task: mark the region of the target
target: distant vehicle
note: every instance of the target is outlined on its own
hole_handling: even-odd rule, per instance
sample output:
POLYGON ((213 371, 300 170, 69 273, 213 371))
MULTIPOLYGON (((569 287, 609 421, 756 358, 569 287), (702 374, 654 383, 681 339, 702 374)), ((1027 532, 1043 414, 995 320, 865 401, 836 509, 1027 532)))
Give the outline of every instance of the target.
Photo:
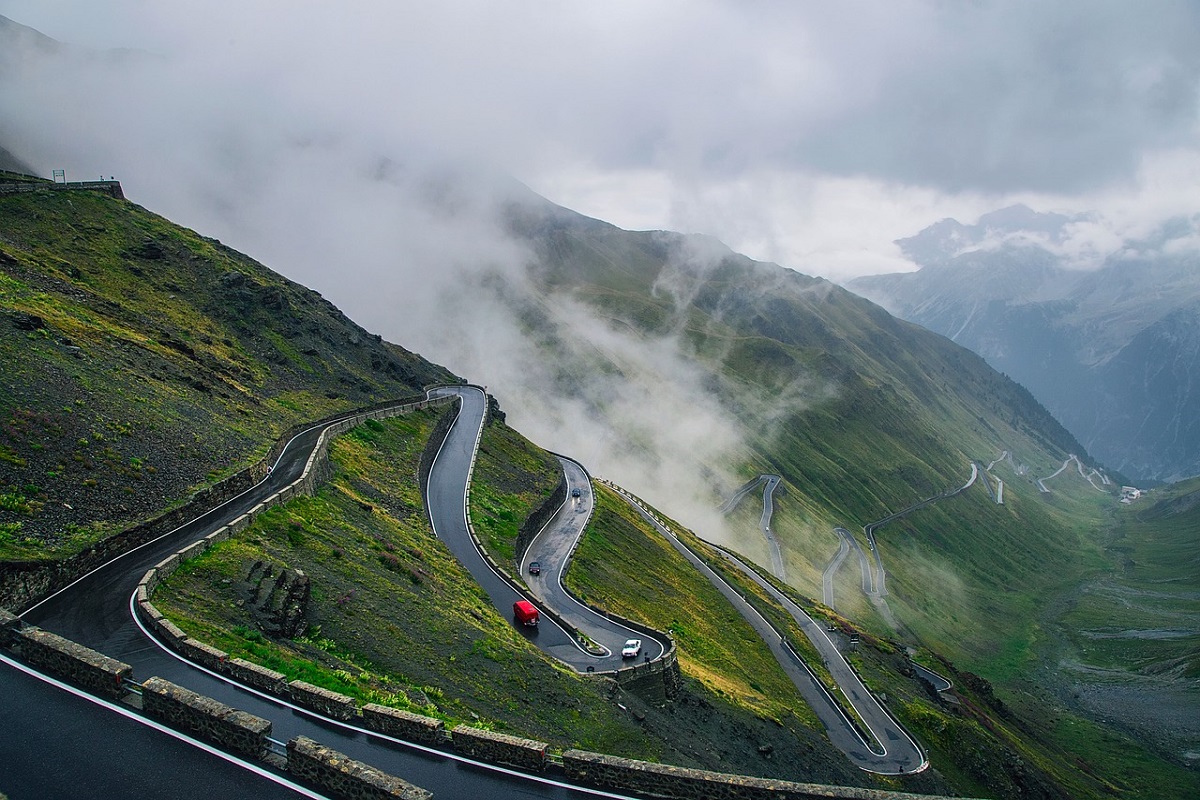
POLYGON ((580 497, 581 495, 581 489, 579 488, 573 488, 571 492, 572 497, 580 497))
POLYGON ((638 656, 641 651, 642 643, 640 639, 630 639, 625 642, 621 652, 623 658, 633 658, 638 656))
POLYGON ((523 625, 534 627, 538 626, 540 615, 538 609, 528 601, 524 600, 518 600, 513 605, 513 610, 514 616, 517 622, 523 625))
POLYGON ((529 574, 534 575, 539 575, 541 571, 541 566, 539 561, 531 561, 528 566, 528 570, 529 574))

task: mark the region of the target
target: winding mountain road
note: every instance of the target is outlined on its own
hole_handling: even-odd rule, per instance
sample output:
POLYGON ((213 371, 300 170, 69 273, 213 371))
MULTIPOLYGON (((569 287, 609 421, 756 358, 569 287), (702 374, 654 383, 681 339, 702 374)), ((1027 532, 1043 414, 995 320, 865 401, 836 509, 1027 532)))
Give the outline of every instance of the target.
MULTIPOLYGON (((593 500, 590 483, 582 467, 568 459, 561 459, 570 488, 578 488, 581 496, 573 498, 568 490, 566 502, 531 544, 521 571, 526 572, 528 560, 539 560, 543 566, 542 576, 526 576, 531 593, 604 650, 600 656, 592 653, 579 643, 573 632, 545 614, 537 628, 515 625, 535 646, 579 672, 613 670, 630 663, 620 655, 621 647, 628 638, 642 638, 644 654, 653 660, 666 652, 667 643, 631 629, 582 605, 561 586, 561 574, 591 512, 593 500)), ((467 490, 487 408, 485 392, 475 387, 450 387, 436 390, 435 396, 456 395, 462 403, 457 417, 437 455, 430 474, 427 503, 436 534, 482 586, 502 615, 511 618, 513 602, 528 598, 487 562, 471 535, 467 520, 467 490)))
POLYGON ((643 643, 642 660, 654 660, 666 654, 668 643, 599 614, 580 602, 566 590, 562 580, 572 554, 594 509, 594 496, 590 480, 582 466, 572 460, 559 456, 568 490, 562 506, 531 542, 518 568, 532 594, 554 610, 570 625, 586 633, 590 639, 606 651, 605 655, 582 665, 605 669, 619 668, 632 662, 621 657, 620 652, 625 640, 638 637, 643 643), (541 565, 540 574, 529 574, 528 565, 534 560, 541 565))
POLYGON ((615 485, 609 484, 685 558, 717 588, 762 638, 782 668, 822 722, 832 743, 841 750, 856 767, 865 771, 889 775, 907 774, 924 770, 929 764, 921 747, 865 686, 824 629, 818 625, 798 606, 753 569, 728 551, 710 543, 725 559, 767 591, 793 618, 820 653, 830 674, 869 732, 870 740, 863 734, 804 661, 796 654, 779 633, 734 587, 729 584, 635 498, 615 485))
POLYGON ((861 573, 861 584, 863 593, 869 596, 874 593, 874 574, 865 552, 858 541, 848 529, 839 526, 833 530, 839 535, 839 550, 822 574, 823 603, 830 608, 835 608, 834 601, 834 590, 833 581, 844 560, 850 549, 854 550, 857 555, 861 573))
MULTIPOLYGON (((25 620, 130 664, 140 679, 153 674, 273 722, 273 736, 281 741, 304 734, 348 755, 445 796, 582 798, 588 796, 620 796, 479 763, 449 752, 403 743, 323 718, 291 704, 240 685, 180 658, 157 642, 132 615, 136 583, 150 566, 239 516, 300 476, 321 432, 336 420, 309 428, 292 439, 266 479, 240 495, 154 541, 130 551, 21 613, 25 620)), ((861 769, 882 774, 902 774, 924 769, 928 762, 915 742, 866 689, 823 630, 754 571, 726 552, 725 556, 776 596, 821 652, 840 687, 875 740, 865 739, 807 666, 754 608, 657 522, 655 526, 748 617, 825 723, 832 741, 861 769)), ((530 591, 599 644, 607 654, 595 656, 580 645, 571 631, 552 622, 533 630, 518 626, 541 649, 579 671, 618 668, 623 662, 614 646, 631 636, 629 629, 581 605, 561 587, 561 572, 591 512, 594 500, 585 471, 568 459, 562 459, 569 487, 581 490, 579 498, 572 495, 529 547, 547 567, 548 579, 531 583, 530 591)), ((467 494, 487 405, 484 393, 473 386, 432 390, 430 397, 458 396, 460 410, 434 461, 429 480, 427 503, 435 532, 474 575, 503 614, 523 595, 484 559, 471 536, 467 520, 467 494)), ((224 756, 202 759, 199 774, 211 770, 213 785, 219 785, 217 761, 241 765, 247 787, 257 781, 263 785, 252 793, 275 797, 277 792, 319 795, 290 786, 285 774, 224 756)), ((70 702, 46 704, 47 722, 53 726, 68 726, 75 711, 70 702)), ((0 732, 0 752, 14 752, 20 734, 13 725, 0 732)), ((104 749, 107 734, 98 727, 77 747, 104 749)), ((642 634, 648 658, 657 657, 666 645, 642 634)), ((159 763, 157 780, 172 781, 174 772, 170 763, 159 763)), ((20 710, 0 693, 0 707, 7 714, 20 710)), ((2 666, 2 684, 24 681, 2 666)))
MULTIPOLYGON (((405 743, 325 718, 212 673, 168 651, 139 624, 131 611, 136 585, 145 571, 172 553, 243 514, 299 477, 323 430, 336 420, 312 427, 292 439, 267 478, 244 493, 154 541, 118 557, 20 614, 24 621, 66 637, 131 665, 139 679, 157 676, 273 722, 273 738, 285 741, 297 735, 306 735, 338 751, 446 797, 527 798, 531 796, 556 798, 615 797, 612 793, 571 786, 562 781, 488 765, 448 752, 405 743)), ((244 769, 242 790, 233 794, 276 797, 286 774, 224 755, 206 755, 192 760, 192 797, 197 796, 196 787, 221 786, 231 762, 244 769)), ((455 474, 447 457, 437 478, 429 481, 456 515, 465 515, 465 490, 471 465, 460 461, 455 474)), ((73 752, 103 752, 110 748, 108 724, 87 729, 62 744, 73 752)), ((77 730, 78 703, 62 702, 43 706, 43 724, 51 729, 77 730)), ((140 782, 124 783, 119 763, 103 779, 104 765, 95 783, 109 785, 104 797, 142 799, 147 795, 134 789, 140 782)), ((0 725, 0 753, 21 753, 23 733, 18 725, 0 725)), ((146 765, 152 782, 166 787, 177 778, 174 764, 159 758, 146 765)), ((0 717, 15 720, 24 708, 15 698, 0 691, 0 717)), ((2 787, 16 796, 40 797, 36 773, 22 773, 31 782, 21 796, 12 782, 2 787)), ((14 666, 0 665, 0 686, 20 685, 25 679, 10 673, 14 666)), ((564 646, 578 652, 568 635, 564 646)), ((461 426, 474 440, 479 434, 461 426)), ((151 734, 153 740, 160 743, 161 735, 151 734)), ((475 403, 463 403, 472 411, 475 403)))
POLYGON ((767 541, 770 553, 772 573, 782 581, 786 581, 785 565, 779 542, 771 527, 773 515, 773 496, 782 479, 781 475, 763 474, 743 485, 732 497, 719 507, 720 512, 727 515, 735 510, 745 496, 759 485, 763 485, 763 510, 760 520, 760 529, 767 541))

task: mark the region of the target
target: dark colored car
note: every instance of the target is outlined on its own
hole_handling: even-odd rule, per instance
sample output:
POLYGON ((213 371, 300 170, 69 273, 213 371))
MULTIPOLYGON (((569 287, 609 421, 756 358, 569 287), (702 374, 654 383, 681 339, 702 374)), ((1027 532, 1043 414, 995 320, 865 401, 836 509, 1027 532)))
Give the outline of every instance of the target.
POLYGON ((531 561, 528 566, 529 574, 534 575, 539 575, 541 571, 541 566, 539 561, 531 561))
POLYGON ((573 488, 571 492, 572 497, 580 497, 581 495, 581 490, 578 488, 573 488))

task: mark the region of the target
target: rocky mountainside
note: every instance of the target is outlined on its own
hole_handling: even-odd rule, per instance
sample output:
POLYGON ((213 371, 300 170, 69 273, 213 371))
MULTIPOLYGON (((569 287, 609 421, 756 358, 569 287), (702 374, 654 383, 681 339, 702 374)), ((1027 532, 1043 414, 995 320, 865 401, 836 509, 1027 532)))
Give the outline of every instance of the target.
POLYGON ((216 241, 179 227, 127 201, 90 191, 45 190, 0 195, 0 532, 0 558, 35 558, 66 555, 128 524, 150 517, 192 490, 240 469, 287 427, 343 409, 419 393, 424 385, 452 378, 447 371, 360 328, 325 299, 216 241))
POLYGON ((1074 228, 1088 224, 1088 217, 1037 213, 1021 206, 985 215, 973 226, 947 219, 898 244, 921 268, 918 272, 860 278, 848 283, 850 289, 883 305, 897 315, 942 334, 982 355, 991 365, 1024 385, 1102 462, 1138 481, 1169 481, 1200 473, 1200 398, 1194 374, 1200 353, 1200 269, 1187 241, 1197 233, 1198 220, 1178 220, 1094 265, 1073 263, 1065 246, 1074 228))

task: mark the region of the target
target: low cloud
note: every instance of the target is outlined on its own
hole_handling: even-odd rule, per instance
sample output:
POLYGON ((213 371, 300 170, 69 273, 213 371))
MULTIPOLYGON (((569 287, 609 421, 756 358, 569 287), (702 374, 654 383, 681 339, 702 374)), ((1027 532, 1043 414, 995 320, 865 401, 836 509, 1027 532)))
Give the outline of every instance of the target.
MULTIPOLYGON (((371 2, 333 11, 324 3, 198 2, 0 0, 0 13, 83 47, 49 48, 35 37, 6 38, 0 53, 0 143, 40 169, 65 168, 71 180, 116 175, 134 201, 237 248, 324 294, 365 326, 493 387, 516 426, 542 444, 568 452, 701 527, 709 525, 707 505, 739 458, 738 420, 722 405, 680 335, 649 340, 620 329, 567 297, 542 298, 523 274, 532 254, 506 234, 491 210, 513 174, 562 203, 621 225, 711 234, 754 257, 833 277, 913 267, 892 242, 944 217, 972 218, 1017 198, 1039 208, 1101 209, 1120 235, 1197 209, 1196 9, 1187 3, 1159 3, 1150 10, 1115 4, 954 6, 907 2, 866 15, 853 7, 702 3, 416 6, 371 2), (536 321, 572 359, 602 371, 546 365, 530 327, 536 321), (459 172, 492 175, 478 190, 462 191, 459 172)), ((791 408, 837 391, 796 375, 775 403, 791 408)), ((1106 229, 1080 225, 1072 238, 1081 261, 1111 246, 1106 229)), ((669 269, 658 289, 684 305, 697 285, 695 273, 669 269)), ((684 261, 695 269, 725 251, 710 241, 691 238, 684 261)))

